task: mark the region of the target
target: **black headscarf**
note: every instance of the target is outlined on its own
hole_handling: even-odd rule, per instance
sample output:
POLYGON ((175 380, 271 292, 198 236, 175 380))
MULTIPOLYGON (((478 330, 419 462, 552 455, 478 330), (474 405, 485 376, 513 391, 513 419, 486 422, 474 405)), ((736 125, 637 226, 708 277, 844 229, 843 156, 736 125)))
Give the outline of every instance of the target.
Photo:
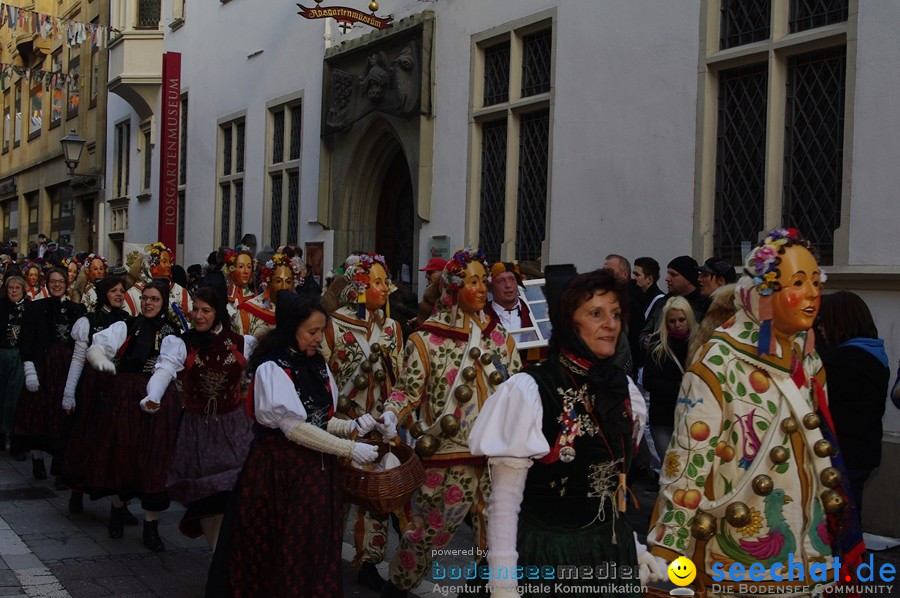
POLYGON ((203 332, 193 329, 182 336, 184 342, 199 349, 205 349, 211 346, 215 335, 214 330, 221 324, 226 330, 229 326, 227 289, 225 285, 225 279, 221 272, 211 272, 203 281, 194 294, 195 306, 197 300, 208 303, 215 312, 215 317, 212 325, 209 330, 203 332))

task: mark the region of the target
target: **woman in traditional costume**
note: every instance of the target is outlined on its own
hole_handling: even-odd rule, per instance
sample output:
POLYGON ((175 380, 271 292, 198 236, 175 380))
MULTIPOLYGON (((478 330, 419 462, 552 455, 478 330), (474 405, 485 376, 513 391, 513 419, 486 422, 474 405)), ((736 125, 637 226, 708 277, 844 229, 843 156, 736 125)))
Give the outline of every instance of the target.
POLYGON ((172 383, 185 360, 184 344, 178 340, 179 324, 168 319, 165 307, 168 303, 169 280, 155 279, 143 286, 140 297, 141 315, 126 322, 118 322, 95 334, 87 355, 88 363, 101 372, 115 373, 115 381, 106 398, 106 405, 98 425, 98 433, 89 457, 90 469, 86 472, 85 487, 92 499, 111 495, 112 501, 108 531, 111 538, 122 538, 125 513, 124 501, 134 497, 139 498, 144 511, 143 544, 153 552, 160 552, 166 549, 158 533, 158 514, 169 507, 170 501, 166 488, 166 475, 172 462, 181 406, 172 383))
MULTIPOLYGON (((326 344, 323 348, 323 354, 336 381, 339 392, 338 410, 353 419, 368 415, 373 419, 380 418, 385 398, 390 394, 402 364, 402 334, 399 324, 386 315, 389 294, 394 290, 387 273, 388 269, 383 256, 371 253, 349 255, 344 265, 344 276, 347 283, 340 295, 342 306, 333 312, 325 334, 326 344)), ((378 592, 384 583, 374 566, 384 560, 387 543, 388 517, 357 509, 352 526, 357 551, 352 564, 359 566, 359 582, 378 592)))
POLYGON ((180 532, 191 538, 205 537, 211 548, 215 550, 226 502, 243 466, 253 437, 251 418, 243 407, 241 386, 247 361, 256 344, 254 336, 237 334, 230 330, 226 290, 223 284, 218 287, 205 284, 197 288, 193 298, 193 329, 174 342, 185 345, 178 352, 186 355, 180 377, 184 412, 178 432, 174 461, 167 478, 168 495, 188 508, 179 525, 180 532))
POLYGON ((840 583, 855 570, 864 548, 849 500, 849 483, 836 442, 825 387, 825 371, 814 346, 812 327, 819 309, 824 276, 807 242, 793 229, 777 229, 769 233, 749 255, 735 291, 738 313, 717 329, 710 340, 701 348, 684 377, 676 408, 674 436, 663 461, 659 495, 647 539, 653 553, 664 563, 684 555, 696 565, 698 579, 709 588, 713 573, 721 568, 725 576, 716 580, 716 594, 723 596, 783 593, 788 585, 792 596, 810 596, 815 588, 833 585, 833 576, 815 575, 815 569, 831 570, 836 556, 841 561, 840 583), (735 562, 745 567, 760 562, 764 566, 760 578, 751 585, 758 590, 746 592, 728 573, 735 562), (804 579, 787 578, 789 562, 803 569, 804 579))
POLYGON ((261 266, 261 280, 265 290, 258 295, 240 304, 233 320, 234 329, 259 338, 275 327, 275 298, 279 290, 286 290, 293 291, 295 275, 300 271, 301 263, 299 259, 289 258, 283 254, 277 253, 261 266))
POLYGON ((67 270, 67 297, 78 304, 80 301, 80 296, 77 292, 75 286, 75 282, 80 269, 80 264, 75 256, 63 258, 59 265, 67 270))
POLYGON ((85 312, 84 307, 66 298, 67 282, 67 271, 62 268, 52 268, 47 275, 49 297, 39 301, 33 301, 26 306, 22 322, 20 347, 25 379, 25 388, 17 407, 11 452, 18 453, 32 450, 33 478, 40 480, 48 478, 42 451, 51 454, 57 451, 64 415, 60 405, 75 345, 70 333, 75 323, 85 312))
POLYGON ((441 278, 442 295, 432 316, 410 336, 399 380, 385 403, 382 423, 378 427, 386 437, 394 436, 398 421, 410 426, 410 433, 417 438, 416 449, 426 469, 425 482, 412 496, 411 509, 413 526, 405 531, 390 566, 390 579, 383 592, 383 596, 403 596, 426 575, 434 557, 434 550, 446 546, 469 513, 477 547, 483 552, 487 546, 484 507, 490 484, 484 458, 471 454, 468 442, 470 433, 484 401, 509 375, 519 370, 521 363, 513 339, 484 313, 489 277, 484 255, 472 248, 457 251, 446 265, 441 278), (412 423, 418 411, 419 421, 412 423))
POLYGON ((125 309, 131 316, 136 316, 143 312, 140 303, 142 290, 146 284, 152 280, 163 278, 169 281, 169 288, 167 309, 169 321, 180 323, 181 333, 188 329, 187 319, 192 310, 191 298, 189 292, 183 287, 174 281, 172 277, 172 265, 174 261, 174 253, 160 241, 146 246, 142 259, 132 264, 131 275, 136 281, 132 287, 128 289, 125 299, 125 309))
POLYGON ((20 352, 20 346, 22 325, 27 299, 25 291, 26 285, 24 279, 17 275, 7 274, 3 284, 3 293, 0 293, 0 450, 6 450, 7 439, 13 429, 15 413, 24 382, 24 377, 20 352))
POLYGON ((73 513, 83 512, 83 485, 88 456, 88 448, 95 440, 97 434, 96 425, 103 407, 97 400, 113 388, 116 382, 114 375, 89 368, 84 372, 84 364, 88 347, 94 335, 115 323, 123 321, 129 316, 122 308, 125 292, 124 279, 109 276, 96 282, 96 307, 76 321, 71 334, 75 346, 62 398, 62 408, 66 414, 64 449, 56 460, 61 461, 58 471, 62 484, 71 489, 69 511, 73 513))
POLYGON ((357 423, 332 417, 337 404, 338 390, 320 351, 328 319, 318 302, 284 290, 277 295, 277 326, 261 339, 247 366, 251 376, 256 438, 236 486, 226 525, 232 532, 219 541, 209 579, 206 596, 256 597, 261 596, 342 596, 341 563, 342 511, 338 481, 337 456, 353 459, 356 464, 370 463, 378 456, 375 446, 348 440, 357 423))
POLYGON ((518 589, 514 573, 517 566, 594 568, 609 562, 618 566, 603 583, 617 588, 602 594, 578 584, 598 585, 596 580, 566 581, 569 596, 642 596, 634 532, 624 516, 627 501, 626 476, 633 455, 635 426, 629 397, 639 392, 614 360, 628 302, 625 288, 608 269, 574 276, 560 293, 550 292, 553 327, 549 358, 512 377, 487 400, 469 439, 473 453, 487 456, 493 486, 489 501, 488 552, 492 596, 550 596, 527 586, 518 589))
POLYGON ((43 285, 44 276, 40 265, 31 261, 26 267, 24 274, 24 278, 26 282, 26 294, 29 300, 32 301, 45 298, 49 296, 48 289, 43 285))
POLYGON ((253 278, 254 270, 253 266, 254 260, 252 253, 247 248, 240 247, 226 251, 224 259, 224 273, 228 281, 227 293, 228 301, 236 310, 240 304, 255 297, 257 293, 254 292, 250 286, 253 278))
POLYGON ((74 300, 83 304, 87 308, 88 312, 94 311, 97 301, 97 294, 94 287, 97 282, 106 277, 107 269, 107 263, 104 257, 98 254, 89 254, 85 260, 84 265, 82 266, 74 285, 75 293, 78 298, 74 300))

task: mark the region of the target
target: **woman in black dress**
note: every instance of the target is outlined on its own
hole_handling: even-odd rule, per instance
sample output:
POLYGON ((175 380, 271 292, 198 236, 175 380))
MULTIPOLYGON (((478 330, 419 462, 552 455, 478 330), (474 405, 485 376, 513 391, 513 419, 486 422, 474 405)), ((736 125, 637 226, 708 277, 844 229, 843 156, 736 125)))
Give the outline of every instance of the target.
POLYGON ((16 406, 23 387, 24 379, 19 347, 22 321, 27 300, 25 291, 26 285, 25 280, 16 274, 6 273, 0 298, 0 451, 6 450, 6 443, 13 426, 16 406))

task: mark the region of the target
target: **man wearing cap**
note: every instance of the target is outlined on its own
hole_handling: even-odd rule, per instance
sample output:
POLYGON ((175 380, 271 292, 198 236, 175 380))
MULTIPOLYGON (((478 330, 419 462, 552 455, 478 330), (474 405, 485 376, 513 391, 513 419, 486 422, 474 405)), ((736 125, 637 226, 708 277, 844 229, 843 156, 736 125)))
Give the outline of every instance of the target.
POLYGON ((430 285, 440 278, 441 274, 446 263, 445 259, 437 257, 430 258, 425 266, 418 271, 426 272, 426 286, 430 285))
POLYGON ((707 298, 718 288, 727 284, 731 284, 736 282, 736 274, 734 266, 722 259, 715 257, 711 257, 705 261, 703 265, 698 268, 698 275, 699 289, 702 296, 707 298))

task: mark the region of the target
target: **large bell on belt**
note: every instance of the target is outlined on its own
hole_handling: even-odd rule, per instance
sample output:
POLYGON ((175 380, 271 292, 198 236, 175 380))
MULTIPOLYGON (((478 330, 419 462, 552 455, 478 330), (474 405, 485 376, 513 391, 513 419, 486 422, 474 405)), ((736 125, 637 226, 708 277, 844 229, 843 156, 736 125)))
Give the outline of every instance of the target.
POLYGON ((476 376, 476 372, 475 368, 471 366, 467 366, 462 370, 461 375, 465 381, 470 381, 474 380, 476 376))
POLYGON ((823 458, 831 456, 833 451, 833 446, 828 440, 822 439, 815 443, 813 448, 814 452, 818 457, 823 458))
POLYGON ((493 357, 491 353, 482 353, 479 359, 480 361, 483 365, 488 365, 492 363, 493 359, 493 357))
POLYGON ((469 351, 469 357, 473 359, 478 359, 481 354, 481 349, 478 347, 472 347, 469 351))
POLYGON ((435 454, 440 446, 440 441, 435 437, 429 434, 425 434, 416 440, 415 452, 421 457, 426 458, 435 454))
POLYGON ((373 364, 378 362, 380 358, 378 353, 372 352, 368 357, 368 361, 373 364))
POLYGON ((361 362, 360 366, 360 370, 365 373, 368 373, 372 371, 372 363, 367 360, 365 360, 361 362))
POLYGON ((771 459, 773 463, 777 464, 781 464, 787 461, 789 457, 789 454, 786 448, 782 446, 776 446, 771 449, 769 454, 771 459))
POLYGON ((369 380, 367 375, 363 374, 360 374, 354 377, 353 382, 354 387, 358 390, 362 390, 366 389, 369 385, 369 380))
POLYGON ((373 343, 370 347, 370 349, 371 353, 376 354, 380 353, 382 349, 379 343, 373 343))
POLYGON ((697 540, 706 540, 713 536, 716 530, 716 519, 708 513, 698 511, 695 515, 691 527, 691 533, 697 540))
POLYGON ((792 417, 788 417, 781 422, 781 430, 786 434, 792 434, 798 430, 798 425, 796 420, 792 417))
POLYGON ((803 418, 803 424, 807 429, 812 430, 819 428, 820 424, 820 420, 819 416, 815 413, 807 413, 803 418))
POLYGON ((840 512, 846 507, 846 501, 840 493, 833 489, 829 489, 821 493, 820 498, 824 509, 827 514, 835 514, 840 512))
POLYGON ((386 379, 386 374, 384 370, 383 369, 379 369, 375 371, 373 375, 376 381, 380 383, 380 382, 384 382, 386 379))
POLYGON ((454 436, 460 430, 460 421, 454 414, 447 414, 442 417, 440 421, 440 426, 443 433, 450 437, 454 436))
POLYGON ((737 501, 739 502, 730 503, 726 510, 725 518, 732 527, 739 528, 743 527, 750 522, 751 515, 750 510, 745 503, 737 501))
POLYGON ((423 436, 425 431, 423 425, 421 421, 416 421, 409 429, 410 435, 417 439, 423 436))
POLYGON ((774 488, 774 481, 767 475, 757 475, 752 481, 752 490, 758 495, 765 496, 771 493, 774 488))
POLYGON ((835 488, 841 483, 841 473, 836 467, 827 467, 820 472, 820 480, 825 487, 830 488, 835 488))
POLYGON ((352 401, 348 397, 344 396, 340 396, 338 400, 337 408, 338 412, 348 414, 352 407, 352 401))
POLYGON ((500 385, 503 381, 503 375, 498 371, 494 371, 489 374, 488 379, 491 384, 495 386, 500 385))
POLYGON ((474 394, 472 388, 467 385, 459 385, 454 391, 454 397, 457 401, 462 404, 466 403, 471 400, 474 394))

